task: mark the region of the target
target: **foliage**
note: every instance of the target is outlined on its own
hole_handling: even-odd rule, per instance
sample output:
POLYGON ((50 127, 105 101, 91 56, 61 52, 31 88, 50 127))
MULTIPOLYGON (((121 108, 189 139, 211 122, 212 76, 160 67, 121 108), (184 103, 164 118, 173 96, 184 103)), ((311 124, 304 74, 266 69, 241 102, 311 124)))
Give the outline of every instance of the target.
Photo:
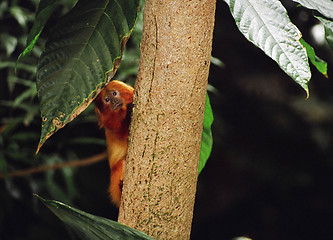
MULTIPOLYGON (((88 4, 81 0, 57 25, 50 36, 45 51, 40 60, 37 77, 37 89, 41 103, 42 119, 42 132, 38 150, 46 140, 56 131, 75 118, 89 105, 100 90, 113 76, 118 68, 122 53, 122 49, 132 31, 136 18, 136 12, 139 2, 122 2, 122 5, 114 5, 113 1, 100 2, 102 8, 93 8, 88 4), (102 26, 115 25, 114 31, 104 30, 102 26), (66 26, 66 22, 73 22, 70 26, 66 26), (84 28, 86 32, 78 31, 84 28), (86 88, 76 88, 80 85, 86 88), (90 9, 88 12, 84 9, 90 9), (79 13, 88 13, 87 15, 79 13)), ((297 27, 291 23, 286 10, 278 0, 258 2, 245 0, 227 1, 237 25, 246 38, 260 48, 269 56, 278 63, 281 68, 308 92, 308 85, 311 75, 306 51, 300 41, 301 34, 297 27)), ((43 7, 39 8, 37 17, 39 21, 35 22, 33 30, 34 36, 30 35, 28 49, 35 43, 32 39, 37 39, 47 19, 54 10, 55 1, 43 1, 43 7)), ((321 8, 317 8, 323 14, 327 14, 321 8)), ((322 72, 326 73, 324 64, 322 72)))
POLYGON ((59 5, 59 1, 55 0, 41 0, 37 10, 36 17, 35 21, 31 29, 27 38, 27 46, 21 55, 20 53, 19 60, 21 56, 23 57, 31 53, 31 51, 35 45, 37 40, 39 37, 47 21, 51 15, 59 5))
MULTIPOLYGON (((36 213, 36 204, 32 197, 32 192, 39 193, 71 203, 78 198, 80 193, 77 188, 76 169, 66 167, 58 171, 52 170, 34 176, 22 175, 12 179, 11 173, 24 169, 33 169, 41 165, 53 165, 95 154, 104 150, 105 141, 102 133, 98 131, 93 109, 89 108, 78 120, 77 124, 67 129, 71 133, 76 133, 69 140, 68 136, 59 136, 57 142, 50 143, 45 151, 36 156, 35 152, 40 134, 40 111, 35 79, 37 63, 45 43, 43 35, 35 45, 30 54, 17 63, 17 57, 25 48, 28 31, 34 21, 34 11, 39 1, 1 1, 0 6, 0 118, 0 202, 3 207, 0 213, 0 239, 14 239, 18 235, 23 233, 32 226, 28 224, 36 213), (16 209, 23 212, 14 225, 11 219, 16 209), (11 230, 20 224, 20 231, 11 230), (90 149, 81 149, 87 145, 94 146, 90 149), (81 128, 86 128, 86 134, 82 134, 81 128), (30 212, 30 216, 26 216, 25 210, 30 212), (88 128, 85 126, 93 126, 88 128)), ((71 1, 61 1, 60 8, 50 20, 54 22, 56 18, 73 5, 71 1)), ((42 216, 38 220, 42 226, 45 221, 42 216)), ((45 230, 51 227, 45 226, 45 230)))
POLYGON ((327 77, 327 63, 318 57, 315 53, 314 49, 306 42, 301 37, 300 41, 302 45, 306 48, 307 56, 308 54, 309 59, 314 66, 315 66, 317 70, 325 76, 327 77))
POLYGON ((56 131, 72 120, 87 108, 104 85, 109 82, 114 75, 118 68, 124 47, 133 29, 136 19, 139 6, 139 1, 135 0, 118 1, 108 0, 95 2, 88 0, 81 0, 64 16, 59 21, 48 38, 45 50, 41 56, 38 66, 37 73, 37 89, 39 98, 41 103, 42 129, 40 143, 38 149, 42 146, 45 141, 56 131))
MULTIPOLYGON (((1 173, 5 176, 10 172, 14 171, 18 168, 26 168, 44 164, 53 164, 62 162, 66 159, 78 158, 78 154, 71 150, 71 146, 65 147, 61 143, 56 145, 61 146, 57 153, 45 153, 35 156, 34 151, 39 136, 38 131, 40 125, 39 112, 39 103, 37 97, 36 83, 35 82, 37 61, 41 54, 43 45, 46 42, 41 39, 40 43, 36 44, 30 55, 18 63, 16 63, 17 55, 25 46, 25 42, 27 35, 28 26, 32 24, 34 20, 34 13, 27 10, 31 5, 27 4, 26 8, 6 1, 1 3, 0 7, 1 17, 1 31, 0 46, 7 54, 0 54, 1 86, 0 112, 1 116, 0 140, 1 152, 0 156, 1 173)), ((52 196, 71 202, 76 195, 73 179, 74 171, 67 168, 61 169, 62 177, 60 181, 65 183, 65 189, 56 182, 54 171, 47 172, 45 178, 37 180, 31 179, 30 186, 38 187, 38 191, 45 191, 45 187, 52 196)), ((11 179, 7 177, 6 184, 8 192, 15 196, 21 195, 15 182, 11 179)), ((92 114, 91 108, 83 117, 85 117, 85 123, 95 123, 94 117, 86 117, 92 114)), ((104 145, 104 141, 102 138, 98 141, 95 139, 90 140, 88 144, 95 144, 104 145)), ((64 10, 73 3, 67 3, 63 7, 64 10)), ((31 4, 37 4, 35 0, 31 4)), ((55 147, 54 144, 49 147, 55 147)))
POLYGON ((51 211, 70 227, 73 232, 81 239, 90 240, 96 240, 105 239, 114 240, 119 239, 148 240, 152 240, 152 238, 145 234, 139 231, 126 226, 114 221, 104 218, 95 216, 72 207, 57 201, 46 200, 38 196, 37 196, 51 211))
MULTIPOLYGON (((277 62, 280 67, 300 85, 301 85, 308 95, 308 83, 311 77, 311 73, 308 63, 308 59, 306 51, 300 41, 302 35, 298 29, 290 20, 286 10, 283 6, 280 1, 276 0, 271 1, 237 0, 225 0, 229 7, 239 29, 247 39, 265 52, 270 57, 277 62)), ((329 0, 314 1, 309 0, 307 1, 298 1, 306 7, 317 10, 327 18, 332 18, 330 9, 333 9, 333 2, 329 0)))
POLYGON ((208 93, 206 96, 205 109, 204 118, 203 129, 201 147, 200 153, 199 166, 198 173, 200 174, 204 167, 211 153, 212 148, 213 144, 213 140, 212 135, 211 126, 214 120, 209 98, 208 93))
MULTIPOLYGON (((41 55, 41 47, 45 44, 44 40, 40 37, 47 21, 51 19, 54 12, 61 5, 59 1, 46 1, 40 1, 37 12, 37 16, 29 34, 25 34, 23 38, 27 38, 27 46, 19 58, 18 62, 15 63, 14 59, 0 62, 2 68, 16 69, 16 75, 9 71, 8 86, 12 92, 16 84, 23 84, 22 94, 17 95, 13 101, 3 100, 2 105, 15 110, 22 108, 25 112, 26 116, 24 121, 27 127, 31 127, 32 123, 36 124, 34 127, 38 126, 39 122, 37 118, 39 112, 38 103, 36 98, 37 94, 36 86, 34 82, 36 69, 35 65, 30 65, 31 59, 34 59, 34 64, 41 55), (29 79, 19 79, 18 77, 23 70, 30 72, 29 79), (30 99, 32 105, 27 105, 27 99, 30 99)), ((9 192, 10 190, 13 196, 18 193, 10 177, 8 177, 8 172, 12 172, 15 168, 11 162, 10 157, 15 153, 15 158, 19 160, 30 159, 34 159, 32 167, 37 164, 55 165, 61 163, 67 159, 78 158, 77 153, 70 150, 70 142, 75 142, 76 145, 82 144, 97 144, 104 145, 104 141, 98 139, 86 137, 86 141, 81 137, 70 139, 66 145, 61 145, 63 150, 60 152, 68 151, 68 156, 58 153, 46 154, 43 152, 35 157, 33 155, 34 143, 38 135, 36 131, 26 133, 14 125, 21 122, 11 119, 3 119, 3 127, 2 136, 5 150, 1 155, 0 161, 1 171, 6 180, 9 192), (29 153, 20 154, 19 145, 26 145, 26 142, 14 142, 18 140, 25 140, 29 142, 31 146, 27 149, 29 153), (12 144, 15 144, 16 150, 13 149, 12 144), (14 131, 20 131, 17 135, 14 131)), ((59 177, 52 171, 46 172, 45 178, 33 183, 32 186, 39 187, 31 190, 35 192, 40 192, 45 191, 37 188, 47 188, 50 195, 55 198, 62 199, 67 202, 71 202, 77 195, 75 184, 73 179, 75 171, 70 168, 64 168, 61 170, 63 179, 59 179, 65 186, 58 185, 59 177)), ((118 75, 118 79, 124 80, 132 82, 137 72, 139 55, 139 44, 141 39, 142 25, 142 11, 138 20, 138 26, 134 29, 133 45, 129 50, 125 50, 124 54, 123 63, 118 75)), ((116 60, 121 56, 123 46, 127 39, 124 40, 124 36, 132 31, 130 28, 125 28, 126 33, 120 33, 120 35, 117 52, 112 53, 107 57, 114 60, 115 67, 112 74, 109 75, 108 81, 118 68, 119 64, 116 60)), ((204 125, 203 139, 209 143, 201 145, 207 149, 202 161, 207 161, 212 145, 212 138, 210 129, 212 118, 210 118, 208 124, 204 125)), ((65 34, 69 38, 63 41, 67 44, 73 42, 87 42, 90 47, 97 43, 95 50, 104 48, 99 41, 93 39, 83 40, 83 38, 71 38, 72 34, 65 34)), ((56 28, 52 30, 57 40, 59 37, 59 33, 69 20, 66 17, 72 18, 75 16, 75 9, 80 8, 79 4, 69 12, 61 22, 57 24, 60 31, 56 28)), ((48 40, 46 47, 50 54, 45 53, 41 57, 41 62, 51 60, 50 67, 58 64, 58 52, 53 58, 48 56, 53 53, 47 46, 57 46, 57 44, 52 44, 52 40, 48 40)), ((3 39, 8 57, 12 54, 16 46, 14 46, 16 38, 5 34, 3 39)), ((110 26, 104 20, 92 28, 92 32, 96 32, 98 36, 107 30, 100 30, 104 26, 110 26)), ((54 101, 50 101, 49 94, 45 105, 42 99, 41 100, 42 115, 43 113, 43 105, 48 112, 51 108, 49 104, 53 105, 54 101)), ((89 122, 94 122, 93 118, 89 117, 91 113, 91 108, 80 117, 89 122)), ((49 80, 45 81, 43 76, 37 86, 40 90, 40 85, 47 84, 49 87, 49 80)), ((105 65, 102 76, 107 70, 109 65, 113 65, 105 60, 101 62, 105 65)), ((58 87, 54 92, 59 99, 63 98, 59 93, 58 87)), ((71 62, 76 61, 74 58, 69 58, 66 66, 71 62)), ((65 50, 61 56, 67 55, 69 51, 65 50)), ((60 79, 66 81, 67 73, 60 79)), ((118 16, 114 13, 107 14, 107 16, 118 16)), ((90 57, 89 47, 82 50, 87 51, 90 57)), ((114 38, 109 36, 110 45, 114 38)), ((80 24, 82 20, 73 18, 80 24)), ((113 21, 123 23, 122 19, 113 21)), ((24 47, 23 40, 19 50, 24 47)), ((207 110, 210 109, 210 115, 212 110, 208 104, 207 110)), ((27 24, 21 21, 25 28, 27 24)), ((102 55, 106 57, 104 49, 102 55)), ((68 96, 75 96, 71 92, 68 96)), ((82 4, 86 7, 91 8, 86 4, 82 4)), ((115 9, 109 6, 110 11, 115 9)), ((53 70, 49 68, 48 73, 53 70)), ((92 14, 93 18, 97 14, 92 14)), ((38 68, 42 68, 41 63, 38 68)), ((83 11, 81 8, 78 13, 83 11)), ((55 78, 55 81, 60 78, 55 78)), ((51 31, 47 29, 44 31, 51 31)))
MULTIPOLYGON (((95 117, 91 107, 82 113, 75 122, 48 144, 42 152, 35 156, 34 151, 39 138, 39 128, 41 124, 39 117, 39 103, 37 99, 37 90, 34 82, 37 62, 45 45, 45 39, 51 32, 50 28, 62 16, 72 8, 74 1, 42 1, 45 5, 40 4, 37 12, 42 14, 35 20, 40 26, 32 27, 35 17, 34 10, 37 6, 38 1, 6 1, 0 2, 0 75, 1 79, 0 98, 0 112, 1 116, 0 131, 0 172, 5 176, 4 187, 0 190, 10 194, 1 194, 0 201, 3 206, 11 206, 12 199, 19 200, 28 205, 27 209, 37 205, 31 199, 31 192, 37 192, 68 203, 77 203, 78 197, 83 194, 76 185, 81 181, 94 181, 94 179, 81 179, 77 182, 77 169, 65 168, 60 171, 49 171, 36 177, 27 176, 19 180, 8 178, 8 173, 17 169, 32 167, 43 164, 53 164, 83 157, 104 150, 103 133, 96 134, 96 126, 95 117), (17 56, 26 49, 25 56, 16 64, 17 56), (89 146, 82 149, 82 145, 89 146), (34 29, 27 33, 29 28, 34 29), (13 72, 16 66, 16 74, 13 72), (47 11, 41 12, 48 7, 47 11)), ((326 74, 327 70, 326 64, 319 60, 309 44, 305 43, 306 35, 302 38, 299 30, 290 20, 283 6, 277 1, 260 1, 265 7, 257 7, 256 2, 241 0, 227 1, 237 24, 248 39, 262 49, 278 63, 298 84, 307 89, 309 78, 309 70, 306 58, 309 57, 312 62, 322 74, 326 74), (295 53, 290 49, 295 47, 301 57, 292 57, 296 74, 288 72, 290 61, 279 61, 285 57, 295 53), (282 36, 287 36, 288 48, 281 47, 281 42, 275 41, 282 36), (274 15, 275 19, 266 18, 260 19, 265 10, 274 15), (273 20, 283 18, 284 25, 273 20), (302 48, 299 42, 307 48, 307 54, 302 48), (298 71, 305 68, 304 74, 298 71), (292 30, 285 30, 288 25, 292 30), (291 37, 295 40, 290 42, 291 37), (279 35, 281 30, 283 34, 279 35)), ((122 63, 116 74, 116 78, 129 82, 133 82, 137 71, 141 28, 143 23, 138 19, 137 27, 133 29, 133 34, 129 44, 129 48, 124 50, 122 63)), ((314 10, 314 16, 325 25, 326 40, 332 49, 333 35, 331 1, 311 1, 295 1, 303 6, 314 10)), ((6 239, 1 233, 9 234, 10 229, 7 215, 12 213, 6 207, 0 214, 0 239, 6 239)), ((24 217, 20 212, 15 218, 22 227, 29 226, 30 217, 24 217)), ((320 109, 310 107, 302 110, 305 116, 313 118, 320 109)), ((312 131, 316 139, 325 134, 316 128, 312 131)), ((209 147, 206 153, 210 154, 211 144, 211 137, 207 141, 203 140, 209 147)), ((255 170, 267 169, 260 163, 255 170)), ((242 161, 237 158, 239 153, 232 153, 237 161, 242 161)), ((87 92, 83 99, 88 97, 91 92, 87 92)), ((279 177, 271 171, 271 175, 279 177)), ((98 198, 93 195, 94 202, 98 198)), ((106 79, 100 78, 100 83, 106 79)), ((229 138, 224 143, 229 144, 229 138)), ((228 105, 235 105, 232 101, 228 105)), ((330 108, 325 108, 328 113, 330 108)), ((240 84, 245 88, 246 84, 240 84)))
POLYGON ((326 17, 322 16, 318 14, 316 14, 315 17, 321 21, 324 25, 325 29, 325 36, 328 43, 331 49, 333 49, 333 23, 332 18, 330 19, 326 17))

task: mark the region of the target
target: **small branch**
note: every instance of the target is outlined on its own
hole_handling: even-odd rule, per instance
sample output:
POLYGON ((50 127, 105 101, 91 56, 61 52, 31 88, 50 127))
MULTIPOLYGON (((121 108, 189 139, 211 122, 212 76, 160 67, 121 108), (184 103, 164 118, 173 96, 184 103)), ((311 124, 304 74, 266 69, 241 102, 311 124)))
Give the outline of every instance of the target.
MULTIPOLYGON (((43 172, 50 170, 55 170, 60 169, 66 167, 78 167, 90 165, 98 162, 103 160, 107 158, 107 154, 108 153, 104 152, 90 157, 73 161, 61 163, 58 163, 51 165, 42 166, 30 168, 28 169, 15 171, 8 173, 8 177, 22 177, 24 176, 33 174, 43 172)), ((0 173, 0 179, 4 178, 4 175, 0 173)))

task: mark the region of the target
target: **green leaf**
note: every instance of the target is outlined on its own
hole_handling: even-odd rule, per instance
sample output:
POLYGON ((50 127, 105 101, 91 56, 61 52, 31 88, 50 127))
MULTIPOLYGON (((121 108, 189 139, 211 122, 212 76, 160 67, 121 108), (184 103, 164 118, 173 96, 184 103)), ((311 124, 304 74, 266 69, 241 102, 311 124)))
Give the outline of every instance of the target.
POLYGON ((59 0, 41 0, 39 4, 35 20, 31 30, 29 33, 27 40, 27 46, 23 52, 23 53, 19 55, 18 62, 22 56, 23 57, 30 53, 33 48, 43 29, 47 21, 54 11, 59 4, 59 0))
POLYGON ((35 85, 33 86, 29 88, 28 88, 15 98, 14 102, 13 103, 13 107, 15 108, 20 105, 22 104, 22 102, 29 98, 32 99, 35 97, 37 92, 36 91, 36 87, 35 85))
POLYGON ((36 66, 27 64, 21 63, 16 64, 16 62, 8 61, 6 62, 0 62, 0 69, 7 68, 13 68, 17 67, 15 68, 20 69, 27 71, 31 73, 35 73, 36 71, 36 66))
POLYGON ((72 207, 57 201, 46 200, 36 195, 53 213, 72 229, 77 236, 81 239, 90 240, 112 240, 129 239, 137 240, 141 239, 146 240, 152 240, 152 238, 145 234, 139 231, 126 226, 114 221, 101 217, 95 216, 72 207))
POLYGON ((5 48, 7 57, 9 57, 14 51, 17 45, 17 38, 6 33, 2 33, 1 35, 0 33, 0 44, 5 48))
POLYGON ((207 93, 206 98, 204 116, 203 131, 202 135, 201 146, 199 164, 198 174, 200 174, 204 167, 211 153, 213 141, 212 133, 211 128, 214 118, 213 119, 213 114, 208 94, 207 93))
POLYGON ((40 142, 37 151, 50 136, 85 110, 101 90, 111 79, 119 66, 124 47, 132 31, 135 24, 139 7, 139 0, 101 0, 97 1, 85 0, 80 0, 74 8, 60 20, 47 42, 45 51, 41 56, 37 72, 37 90, 41 105, 42 127, 40 142))
POLYGON ((261 1, 253 0, 225 0, 229 7, 239 29, 248 40, 261 49, 270 57, 277 62, 281 69, 283 70, 299 84, 305 90, 308 96, 308 83, 311 77, 311 74, 305 49, 299 41, 301 34, 295 25, 291 23, 286 11, 280 1, 276 0, 265 0, 261 1))
POLYGON ((333 19, 333 1, 331 0, 294 0, 292 1, 296 2, 309 9, 315 10, 322 14, 325 17, 333 19))
POLYGON ((0 16, 4 16, 4 13, 8 11, 8 5, 7 1, 2 1, 0 4, 0 16))
POLYGON ((306 42, 305 41, 302 37, 300 40, 300 41, 305 48, 306 48, 307 54, 312 64, 316 67, 318 71, 324 75, 325 77, 329 77, 327 75, 327 62, 326 62, 318 57, 317 57, 313 48, 313 47, 306 42))
POLYGON ((27 15, 23 10, 21 7, 17 6, 11 6, 9 10, 11 14, 17 21, 22 28, 26 28, 28 20, 27 15))
POLYGON ((315 17, 319 20, 324 24, 325 32, 325 37, 331 49, 333 49, 333 21, 320 16, 315 15, 315 17))
POLYGON ((225 64, 219 59, 215 57, 211 56, 211 63, 221 68, 224 68, 225 66, 225 64))

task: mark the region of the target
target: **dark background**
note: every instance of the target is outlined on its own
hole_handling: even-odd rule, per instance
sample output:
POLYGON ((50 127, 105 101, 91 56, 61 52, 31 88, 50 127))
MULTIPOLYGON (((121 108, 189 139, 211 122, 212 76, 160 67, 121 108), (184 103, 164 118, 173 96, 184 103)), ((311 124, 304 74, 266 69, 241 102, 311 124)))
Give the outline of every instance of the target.
MULTIPOLYGON (((305 92, 278 67, 276 63, 245 39, 238 30, 224 1, 218 1, 212 55, 224 62, 223 68, 211 64, 209 83, 215 89, 209 92, 215 120, 213 124, 214 145, 211 156, 199 177, 191 239, 230 239, 240 236, 246 236, 258 240, 333 239, 333 199, 332 195, 333 151, 332 145, 333 127, 333 83, 312 68, 313 77, 309 85, 310 97, 307 101, 305 92)), ((24 41, 32 24, 37 1, 2 1, 0 3, 0 67, 0 171, 4 173, 41 165, 59 163, 88 157, 104 151, 104 132, 98 129, 94 112, 91 107, 75 120, 49 139, 38 155, 34 156, 40 132, 39 102, 33 92, 18 105, 14 103, 30 87, 10 80, 16 77, 33 83, 36 79, 33 71, 18 69, 17 75, 13 75, 13 66, 8 62, 14 62, 24 48, 24 41), (19 40, 14 50, 8 54, 4 42, 8 34, 19 40), (19 21, 15 13, 19 7, 26 16, 26 25, 19 21)), ((104 161, 87 167, 50 171, 23 177, 0 179, 0 239, 70 239, 71 234, 62 222, 31 194, 36 193, 48 199, 56 199, 90 213, 116 220, 118 211, 109 202, 106 191, 109 179, 108 163, 104 161)), ((283 1, 292 21, 301 31, 306 41, 316 48, 316 54, 332 65, 332 50, 325 45, 316 42, 310 30, 319 23, 312 17, 312 13, 288 1, 283 1)), ((119 71, 121 80, 132 81, 136 76, 128 69, 138 63, 137 58, 131 59, 132 53, 128 51, 128 57, 119 71)), ((22 62, 35 67, 49 29, 48 24, 33 53, 22 62)), ((71 1, 66 1, 50 20, 50 27, 72 5, 71 1)), ((137 43, 133 40, 128 45, 128 49, 137 49, 137 43)))

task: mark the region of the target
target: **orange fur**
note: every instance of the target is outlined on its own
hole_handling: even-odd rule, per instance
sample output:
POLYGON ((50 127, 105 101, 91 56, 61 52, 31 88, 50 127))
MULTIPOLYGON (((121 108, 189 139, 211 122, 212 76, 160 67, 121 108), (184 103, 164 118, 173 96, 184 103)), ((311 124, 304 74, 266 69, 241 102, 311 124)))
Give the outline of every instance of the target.
POLYGON ((128 148, 128 141, 130 118, 131 110, 133 99, 133 88, 130 86, 122 82, 114 80, 109 83, 100 93, 95 100, 95 108, 98 118, 100 127, 104 127, 106 136, 108 157, 111 173, 109 191, 112 202, 119 207, 121 198, 122 187, 125 165, 125 160, 128 148))

